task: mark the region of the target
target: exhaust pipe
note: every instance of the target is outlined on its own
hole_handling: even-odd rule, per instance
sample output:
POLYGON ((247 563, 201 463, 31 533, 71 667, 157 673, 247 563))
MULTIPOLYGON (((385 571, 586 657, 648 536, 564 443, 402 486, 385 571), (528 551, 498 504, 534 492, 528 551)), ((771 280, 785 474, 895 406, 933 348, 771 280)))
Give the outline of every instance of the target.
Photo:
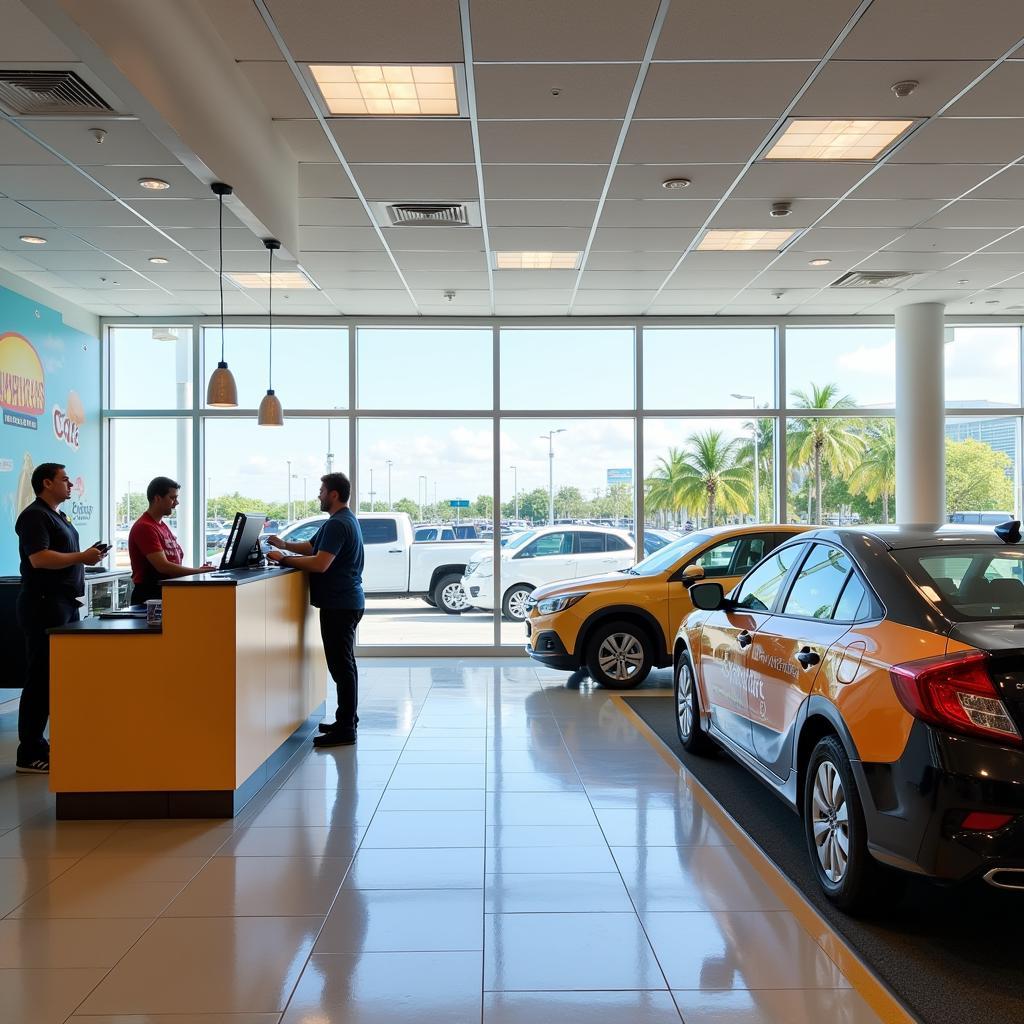
POLYGON ((983 877, 988 884, 996 888, 1012 890, 1024 891, 1024 868, 1012 868, 998 867, 989 870, 983 877))

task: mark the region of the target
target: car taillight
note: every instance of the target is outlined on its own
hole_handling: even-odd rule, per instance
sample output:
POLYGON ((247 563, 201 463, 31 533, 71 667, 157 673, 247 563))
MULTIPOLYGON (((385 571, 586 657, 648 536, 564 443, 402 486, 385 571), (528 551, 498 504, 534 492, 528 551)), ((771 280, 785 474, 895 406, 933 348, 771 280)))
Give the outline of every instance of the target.
POLYGON ((979 652, 970 651, 891 666, 890 674, 897 697, 908 712, 916 718, 955 732, 998 739, 1020 745, 1020 734, 999 697, 987 670, 988 656, 979 652))
POLYGON ((960 827, 965 830, 989 832, 998 830, 1013 820, 1014 815, 982 812, 969 812, 964 818, 960 827))

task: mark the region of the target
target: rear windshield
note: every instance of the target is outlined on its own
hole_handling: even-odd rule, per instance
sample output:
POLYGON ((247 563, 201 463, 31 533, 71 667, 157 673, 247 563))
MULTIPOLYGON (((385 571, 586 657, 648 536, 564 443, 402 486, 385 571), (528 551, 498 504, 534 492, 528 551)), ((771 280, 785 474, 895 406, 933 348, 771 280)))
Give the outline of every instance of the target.
POLYGON ((994 545, 988 546, 972 546, 912 549, 897 552, 897 557, 922 589, 926 597, 941 608, 949 617, 958 620, 1012 619, 1024 618, 1024 549, 994 545))

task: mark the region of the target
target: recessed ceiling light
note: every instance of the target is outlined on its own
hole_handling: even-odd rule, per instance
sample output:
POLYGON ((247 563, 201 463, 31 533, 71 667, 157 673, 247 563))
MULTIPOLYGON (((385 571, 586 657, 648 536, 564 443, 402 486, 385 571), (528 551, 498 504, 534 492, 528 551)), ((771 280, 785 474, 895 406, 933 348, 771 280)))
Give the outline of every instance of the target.
POLYGON ((41 236, 29 235, 28 234, 19 236, 21 241, 27 244, 38 245, 46 244, 47 239, 41 236))
POLYGON ((148 190, 157 191, 166 190, 170 188, 169 182, 158 178, 145 177, 138 179, 138 184, 143 188, 148 190))
POLYGON ((779 249, 797 233, 793 230, 733 229, 708 230, 696 248, 700 251, 774 251, 779 249))
POLYGON ((148 262, 155 265, 165 265, 169 263, 169 259, 162 257, 155 256, 148 258, 148 262))
POLYGON ((829 265, 832 261, 828 258, 817 258, 809 261, 809 266, 820 267, 829 265))
POLYGON ((677 190, 685 188, 691 185, 691 180, 687 178, 669 178, 662 182, 662 188, 669 190, 677 190))
POLYGON ((794 119, 789 122, 783 132, 765 156, 768 160, 874 160, 915 124, 915 120, 847 119, 824 119, 820 120, 794 119))
MULTIPOLYGON (((301 271, 287 272, 275 271, 273 275, 273 290, 289 288, 294 289, 313 289, 315 284, 301 271)), ((243 288, 264 289, 270 288, 271 278, 270 272, 247 272, 245 273, 229 273, 225 275, 237 285, 243 288)))
POLYGON ((577 269, 581 252, 532 251, 520 252, 495 252, 494 268, 500 270, 534 270, 577 269))
POLYGON ((460 112, 458 78, 455 65, 353 65, 317 64, 308 67, 330 114, 356 116, 458 116, 460 112))

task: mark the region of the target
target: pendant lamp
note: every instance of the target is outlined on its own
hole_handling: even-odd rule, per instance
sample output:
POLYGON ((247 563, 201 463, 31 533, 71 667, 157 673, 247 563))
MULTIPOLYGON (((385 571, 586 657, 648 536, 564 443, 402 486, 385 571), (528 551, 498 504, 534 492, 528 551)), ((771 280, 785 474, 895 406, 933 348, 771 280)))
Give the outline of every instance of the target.
POLYGON ((218 198, 219 219, 218 224, 218 232, 220 264, 219 271, 221 346, 221 357, 208 382, 207 399, 207 407, 233 408, 238 406, 237 385, 224 357, 225 333, 224 313, 223 228, 223 200, 225 195, 230 195, 234 192, 231 186, 220 182, 211 184, 211 189, 218 198))
POLYGON ((269 290, 268 305, 268 389, 260 404, 258 414, 258 426, 283 426, 284 419, 281 403, 273 390, 272 377, 272 348, 273 344, 272 329, 273 260, 274 252, 280 248, 281 243, 275 239, 267 239, 263 242, 269 253, 269 262, 268 285, 269 290))

